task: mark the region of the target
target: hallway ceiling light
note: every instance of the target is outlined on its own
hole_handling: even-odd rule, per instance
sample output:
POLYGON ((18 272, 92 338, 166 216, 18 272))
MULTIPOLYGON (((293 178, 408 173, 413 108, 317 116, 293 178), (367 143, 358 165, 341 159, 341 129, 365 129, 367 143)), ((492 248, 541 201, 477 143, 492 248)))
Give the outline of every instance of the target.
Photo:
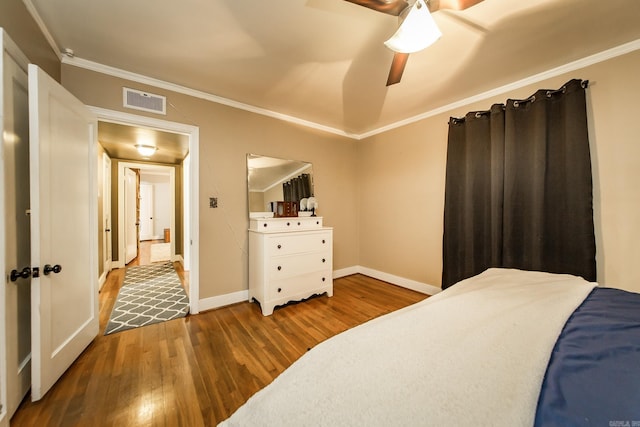
POLYGON ((157 147, 149 145, 141 144, 136 144, 135 146, 140 155, 141 155, 145 157, 149 157, 153 155, 157 150, 157 147))

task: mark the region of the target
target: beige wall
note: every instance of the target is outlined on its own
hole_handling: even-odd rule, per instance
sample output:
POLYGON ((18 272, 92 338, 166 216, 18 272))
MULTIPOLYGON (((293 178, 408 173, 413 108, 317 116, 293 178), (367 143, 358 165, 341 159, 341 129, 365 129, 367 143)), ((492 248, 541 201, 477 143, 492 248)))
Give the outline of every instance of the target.
POLYGON ((505 102, 507 98, 526 98, 538 88, 557 88, 572 78, 588 79, 591 83, 587 92, 594 185, 594 207, 597 247, 598 281, 607 286, 640 291, 640 271, 635 265, 640 258, 640 194, 637 187, 640 182, 640 142, 640 126, 638 102, 640 98, 640 86, 636 83, 640 62, 640 50, 632 53, 477 103, 468 105, 362 141, 358 146, 358 168, 361 177, 359 198, 360 220, 360 265, 437 286, 441 284, 442 245, 446 148, 449 116, 461 117, 468 111, 488 109, 493 102, 505 102))
POLYGON ((16 43, 31 62, 36 64, 54 79, 60 82, 60 76, 61 70, 59 54, 52 49, 39 29, 36 23, 26 8, 22 0, 0 0, 0 27, 4 28, 12 40, 16 43))
MULTIPOLYGON (((197 99, 138 85, 134 88, 168 95, 173 106, 166 119, 200 126, 200 183, 201 297, 215 296, 246 289, 246 153, 258 153, 280 157, 313 161, 317 195, 327 224, 336 227, 335 269, 358 265, 436 286, 440 286, 442 232, 447 130, 448 116, 462 116, 469 110, 485 109, 495 102, 504 102, 508 97, 525 98, 540 87, 557 88, 573 77, 591 80, 588 96, 594 182, 594 201, 599 281, 608 286, 640 291, 640 280, 632 267, 640 252, 633 244, 640 236, 640 200, 633 186, 640 181, 640 168, 634 168, 632 162, 640 156, 640 150, 635 142, 638 129, 633 100, 640 95, 637 87, 624 87, 625 80, 633 81, 633 70, 640 69, 640 53, 635 52, 502 95, 460 108, 357 142, 197 99), (208 196, 218 196, 220 209, 208 209, 208 196)), ((88 104, 121 111, 121 85, 132 85, 117 79, 64 65, 62 82, 88 104)))
POLYGON ((62 84, 87 105, 138 114, 198 126, 200 139, 199 154, 199 180, 200 298, 206 298, 248 289, 247 236, 248 220, 246 166, 246 153, 252 153, 313 162, 315 191, 320 206, 319 214, 323 216, 326 225, 334 227, 334 269, 340 269, 358 264, 357 205, 356 141, 184 95, 127 81, 67 65, 62 66, 62 84), (168 112, 165 117, 122 108, 122 86, 168 96, 168 112), (212 210, 208 206, 209 197, 218 197, 218 208, 212 210))

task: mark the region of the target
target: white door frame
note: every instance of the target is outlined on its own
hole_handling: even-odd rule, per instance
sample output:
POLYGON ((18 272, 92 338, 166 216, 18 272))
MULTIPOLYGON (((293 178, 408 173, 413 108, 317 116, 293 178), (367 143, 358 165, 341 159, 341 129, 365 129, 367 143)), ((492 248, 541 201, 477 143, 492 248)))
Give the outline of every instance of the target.
POLYGON ((190 187, 189 198, 189 203, 184 206, 186 216, 190 225, 184 237, 185 244, 190 243, 189 256, 189 285, 190 314, 199 314, 199 208, 198 204, 199 198, 199 128, 196 126, 126 113, 97 107, 87 106, 98 116, 98 121, 102 121, 133 126, 142 126, 158 130, 184 134, 189 137, 189 175, 187 179, 190 187))
POLYGON ((111 228, 112 224, 111 211, 111 188, 112 184, 111 171, 111 160, 106 152, 102 154, 102 167, 103 181, 102 196, 103 218, 102 224, 99 225, 102 227, 103 243, 103 275, 100 279, 100 287, 105 283, 107 274, 111 271, 112 263, 112 241, 111 228))
MULTIPOLYGON (((20 279, 15 282, 9 282, 9 270, 31 267, 30 219, 24 210, 30 208, 30 188, 23 186, 29 182, 30 173, 29 154, 29 130, 28 62, 6 34, 0 57, 0 242, 0 268, 2 276, 2 288, 0 292, 0 320, 2 336, 0 342, 2 357, 0 378, 2 382, 0 393, 1 412, 9 418, 13 415, 28 392, 31 384, 31 350, 30 341, 31 279, 20 279)), ((0 40, 4 37, 0 29, 0 40)))
MULTIPOLYGON (((4 65, 4 61, 8 58, 4 55, 10 56, 26 74, 29 60, 4 30, 0 27, 0 183, 0 273, 4 276, 0 284, 0 427, 8 426, 10 415, 7 411, 8 396, 7 379, 8 374, 7 359, 7 332, 8 326, 6 322, 6 276, 7 270, 10 266, 6 265, 6 243, 5 239, 6 233, 6 218, 4 170, 4 148, 5 140, 15 137, 4 128, 4 121, 7 113, 4 109, 4 65)), ((28 140, 23 143, 28 144, 28 140)))

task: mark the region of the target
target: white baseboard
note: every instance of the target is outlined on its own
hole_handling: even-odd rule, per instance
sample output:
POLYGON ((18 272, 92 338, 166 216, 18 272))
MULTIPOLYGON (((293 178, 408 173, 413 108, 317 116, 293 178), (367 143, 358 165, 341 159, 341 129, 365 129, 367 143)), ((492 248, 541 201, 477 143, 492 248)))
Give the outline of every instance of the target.
POLYGON ((198 302, 198 308, 200 312, 217 308, 237 303, 239 302, 248 301, 249 295, 248 290, 245 290, 213 297, 201 299, 198 302))
MULTIPOLYGON (((429 295, 434 295, 441 292, 441 288, 431 285, 394 275, 368 268, 361 266, 354 266, 333 271, 333 278, 335 279, 355 274, 361 274, 399 286, 429 295)), ((248 301, 248 290, 244 290, 228 294, 202 299, 199 300, 199 311, 209 310, 244 301, 248 301)))
POLYGON ((333 279, 344 277, 351 275, 360 273, 359 268, 359 266, 351 266, 353 267, 349 267, 338 270, 334 270, 333 273, 333 279))
POLYGON ((438 287, 398 276, 357 265, 358 273, 402 287, 409 289, 429 295, 434 295, 442 291, 442 289, 438 287))
POLYGON ((182 255, 181 254, 177 254, 173 256, 173 262, 179 262, 183 267, 184 269, 184 260, 182 255))

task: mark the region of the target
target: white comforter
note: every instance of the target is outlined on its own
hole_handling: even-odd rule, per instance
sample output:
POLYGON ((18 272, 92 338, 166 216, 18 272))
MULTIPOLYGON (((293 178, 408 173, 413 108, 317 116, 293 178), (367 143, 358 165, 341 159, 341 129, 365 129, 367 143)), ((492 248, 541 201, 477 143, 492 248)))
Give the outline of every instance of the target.
POLYGON ((371 321, 334 337, 313 348, 233 414, 222 426, 408 426, 420 425, 441 426, 525 426, 533 424, 537 400, 550 354, 565 322, 595 285, 575 276, 501 269, 490 269, 419 303, 371 321))

